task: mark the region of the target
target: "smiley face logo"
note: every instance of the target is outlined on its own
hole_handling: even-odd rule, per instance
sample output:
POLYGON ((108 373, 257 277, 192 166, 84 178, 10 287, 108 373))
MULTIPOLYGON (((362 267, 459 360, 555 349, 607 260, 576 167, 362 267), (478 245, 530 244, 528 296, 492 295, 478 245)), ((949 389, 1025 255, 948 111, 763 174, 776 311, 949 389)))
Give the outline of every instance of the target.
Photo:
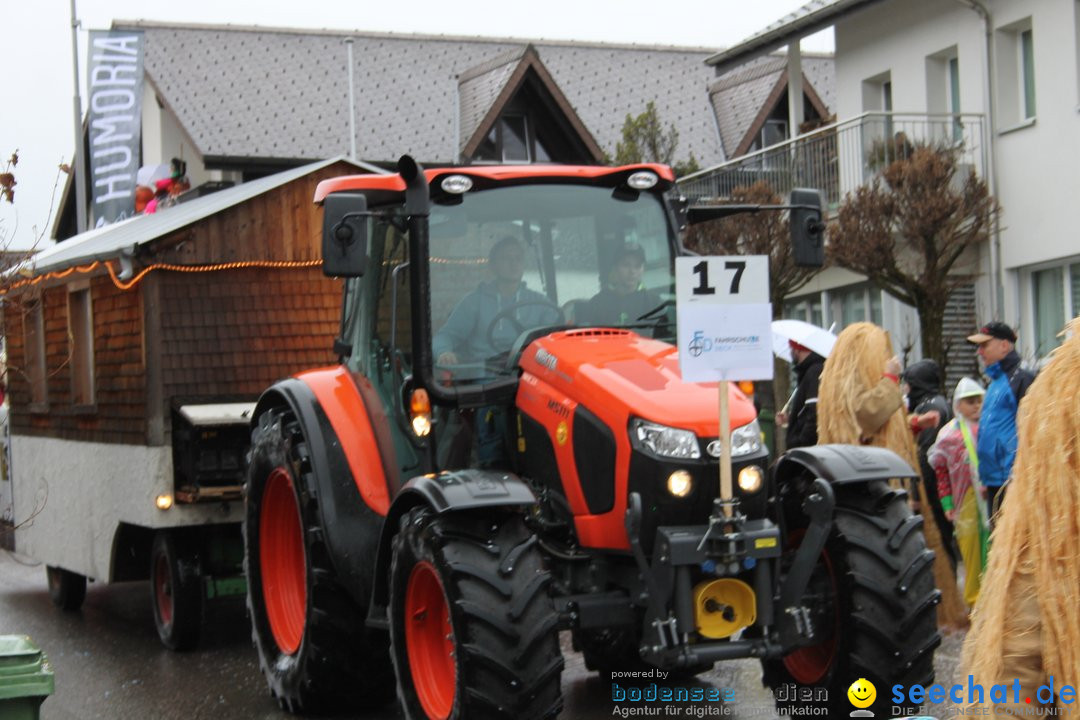
POLYGON ((854 707, 864 709, 873 704, 876 699, 876 688, 872 683, 864 678, 858 678, 849 688, 847 692, 848 699, 854 707))

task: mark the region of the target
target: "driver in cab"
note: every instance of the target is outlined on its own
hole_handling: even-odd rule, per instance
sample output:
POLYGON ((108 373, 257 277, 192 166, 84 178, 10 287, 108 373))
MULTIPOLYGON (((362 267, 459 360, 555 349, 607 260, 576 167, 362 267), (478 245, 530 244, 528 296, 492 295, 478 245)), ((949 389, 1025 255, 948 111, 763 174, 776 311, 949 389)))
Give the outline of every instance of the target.
POLYGON ((547 297, 528 288, 522 279, 525 262, 525 246, 517 238, 506 236, 498 240, 489 251, 488 263, 493 279, 482 283, 459 302, 443 326, 433 337, 433 353, 439 365, 453 365, 481 361, 509 350, 520 333, 526 329, 554 324, 558 318, 557 310, 547 297))
POLYGON ((645 252, 639 244, 628 241, 617 249, 603 289, 582 307, 580 313, 580 323, 598 325, 625 325, 656 309, 662 300, 656 292, 645 289, 642 283, 645 265, 645 252))

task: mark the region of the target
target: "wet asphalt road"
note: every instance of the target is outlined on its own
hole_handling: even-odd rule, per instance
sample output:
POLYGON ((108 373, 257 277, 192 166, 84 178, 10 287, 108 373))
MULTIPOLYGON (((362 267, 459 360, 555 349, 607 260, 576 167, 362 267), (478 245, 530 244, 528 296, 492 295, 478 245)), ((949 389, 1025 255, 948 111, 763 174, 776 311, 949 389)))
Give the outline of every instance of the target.
MULTIPOLYGON (((27 634, 45 652, 55 672, 56 690, 41 706, 40 720, 86 720, 97 717, 112 720, 192 720, 196 718, 271 720, 295 718, 279 709, 267 691, 250 638, 250 630, 241 603, 211 609, 199 648, 189 653, 172 653, 160 645, 153 623, 148 583, 90 584, 82 611, 68 615, 55 608, 49 599, 44 568, 0 549, 0 634, 27 634)), ((580 656, 569 649, 567 636, 563 634, 566 669, 563 675, 565 709, 561 717, 570 720, 613 717, 610 686, 585 670, 580 656)), ((723 717, 736 719, 776 717, 772 712, 751 715, 743 709, 771 708, 771 701, 761 685, 757 661, 737 661, 718 664, 714 670, 699 677, 700 685, 734 689, 738 700, 723 717)), ((936 656, 937 682, 953 683, 962 636, 948 636, 936 656)), ((371 720, 391 720, 401 717, 392 705, 380 712, 364 716, 371 720)))

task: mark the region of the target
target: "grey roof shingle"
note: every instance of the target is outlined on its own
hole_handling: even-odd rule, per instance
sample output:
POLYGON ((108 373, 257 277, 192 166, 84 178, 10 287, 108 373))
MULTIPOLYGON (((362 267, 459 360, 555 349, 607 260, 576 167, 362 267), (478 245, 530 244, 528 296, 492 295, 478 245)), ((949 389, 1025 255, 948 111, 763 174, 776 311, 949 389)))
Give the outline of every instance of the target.
POLYGON ((459 148, 464 146, 474 134, 490 108, 513 74, 526 49, 525 45, 495 58, 465 72, 458 78, 460 114, 459 148))
MULTIPOLYGON (((318 159, 349 152, 347 37, 353 38, 358 156, 372 162, 391 162, 406 152, 428 163, 457 163, 462 145, 483 117, 483 103, 494 96, 515 64, 507 59, 521 56, 530 41, 522 40, 171 24, 118 20, 113 27, 142 29, 146 35, 146 74, 206 159, 318 159)), ((726 108, 713 106, 708 89, 716 74, 703 62, 714 52, 708 49, 545 41, 532 41, 541 61, 600 147, 614 155, 626 115, 638 115, 654 100, 664 123, 674 125, 680 136, 675 160, 686 160, 691 153, 705 166, 724 161, 725 153, 717 128, 726 122, 726 108)))
MULTIPOLYGON (((709 86, 710 99, 716 114, 725 153, 729 157, 734 154, 787 68, 787 56, 770 55, 756 58, 723 75, 709 86)), ((801 58, 803 74, 827 107, 832 108, 835 97, 835 74, 832 59, 809 55, 801 58)))

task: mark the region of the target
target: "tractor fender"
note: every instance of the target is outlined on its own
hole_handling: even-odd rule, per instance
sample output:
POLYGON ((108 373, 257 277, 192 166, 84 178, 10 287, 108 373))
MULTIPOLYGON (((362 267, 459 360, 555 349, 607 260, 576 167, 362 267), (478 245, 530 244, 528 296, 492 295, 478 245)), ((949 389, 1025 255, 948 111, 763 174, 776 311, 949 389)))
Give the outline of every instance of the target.
POLYGON ((425 504, 437 514, 488 508, 524 508, 535 504, 537 500, 532 490, 523 480, 513 473, 475 469, 458 470, 414 477, 407 482, 394 500, 383 524, 375 566, 373 596, 369 607, 368 626, 388 629, 386 610, 389 600, 389 580, 394 536, 398 533, 401 519, 410 509, 425 504))
POLYGON ((378 474, 374 477, 366 474, 357 477, 365 468, 355 466, 347 455, 342 439, 342 428, 336 428, 314 389, 300 378, 289 378, 280 381, 265 391, 258 401, 253 417, 253 428, 257 428, 260 416, 274 408, 287 407, 299 421, 308 449, 318 495, 317 499, 325 545, 339 581, 356 603, 363 607, 369 602, 372 585, 372 560, 377 549, 385 509, 377 506, 379 496, 387 497, 386 482, 378 455, 367 462, 380 462, 378 474), (377 486, 367 492, 362 492, 361 483, 377 486), (368 496, 376 498, 375 503, 369 502, 368 496))
POLYGON ((814 477, 823 479, 833 485, 839 485, 897 478, 915 478, 919 476, 906 461, 890 450, 878 447, 831 444, 799 448, 788 451, 777 462, 774 469, 774 480, 780 485, 790 482, 800 475, 808 472, 814 477))

